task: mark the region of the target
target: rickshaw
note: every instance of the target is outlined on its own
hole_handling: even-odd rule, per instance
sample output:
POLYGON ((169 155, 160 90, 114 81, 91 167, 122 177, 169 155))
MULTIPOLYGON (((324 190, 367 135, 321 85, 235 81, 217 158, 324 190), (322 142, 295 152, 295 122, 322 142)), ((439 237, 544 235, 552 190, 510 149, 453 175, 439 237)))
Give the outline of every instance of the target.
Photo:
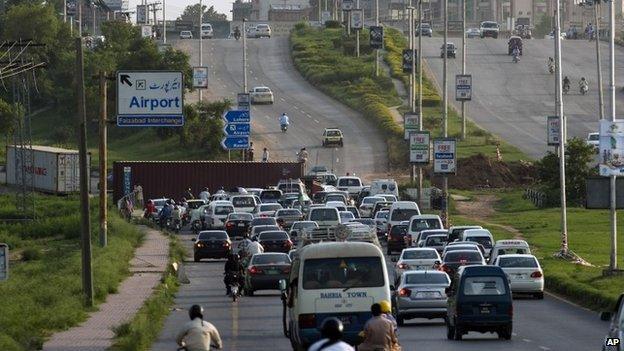
POLYGON ((512 36, 509 38, 508 45, 508 55, 512 55, 514 47, 517 47, 519 50, 519 54, 523 56, 523 51, 522 38, 518 36, 512 36))

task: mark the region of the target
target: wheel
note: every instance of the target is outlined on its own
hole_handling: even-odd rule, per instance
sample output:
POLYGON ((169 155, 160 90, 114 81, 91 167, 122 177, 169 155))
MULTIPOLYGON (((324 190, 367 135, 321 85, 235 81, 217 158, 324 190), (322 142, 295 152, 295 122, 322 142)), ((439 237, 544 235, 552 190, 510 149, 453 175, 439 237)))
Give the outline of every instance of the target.
POLYGON ((544 298, 544 294, 543 292, 539 292, 539 293, 534 294, 534 297, 539 300, 545 299, 544 298))
POLYGON ((397 321, 397 325, 400 326, 404 326, 405 323, 404 318, 399 315, 398 314, 396 319, 397 321))
POLYGON ((197 256, 194 256, 194 262, 200 262, 201 258, 197 256))
POLYGON ((502 339, 506 340, 510 340, 512 336, 512 326, 511 324, 507 326, 500 329, 497 333, 499 338, 502 339))

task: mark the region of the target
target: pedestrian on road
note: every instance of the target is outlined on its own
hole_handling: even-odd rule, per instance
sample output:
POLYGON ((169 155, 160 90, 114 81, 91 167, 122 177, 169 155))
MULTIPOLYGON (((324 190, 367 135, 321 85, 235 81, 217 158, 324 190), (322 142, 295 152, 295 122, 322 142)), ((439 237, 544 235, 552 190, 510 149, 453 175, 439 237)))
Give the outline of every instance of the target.
POLYGON ((187 351, 210 351, 211 345, 218 349, 222 349, 223 345, 218 331, 212 324, 203 320, 203 308, 198 305, 193 305, 189 311, 189 316, 191 321, 186 323, 183 328, 176 337, 176 341, 179 346, 185 347, 187 351))
POLYGON ((354 351, 355 349, 350 345, 342 341, 344 327, 341 321, 334 317, 324 319, 321 326, 321 334, 323 338, 309 347, 308 351, 354 351))
POLYGON ((254 153, 253 142, 250 142, 250 145, 248 150, 247 151, 247 160, 253 162, 254 160, 254 153))
POLYGON ((267 148, 266 147, 263 149, 262 162, 268 162, 269 160, 269 153, 267 148))
POLYGON ((376 303, 371 306, 371 310, 373 317, 366 322, 363 332, 364 336, 364 340, 358 347, 358 351, 400 351, 401 349, 391 321, 390 321, 382 316, 382 309, 380 303, 376 303))

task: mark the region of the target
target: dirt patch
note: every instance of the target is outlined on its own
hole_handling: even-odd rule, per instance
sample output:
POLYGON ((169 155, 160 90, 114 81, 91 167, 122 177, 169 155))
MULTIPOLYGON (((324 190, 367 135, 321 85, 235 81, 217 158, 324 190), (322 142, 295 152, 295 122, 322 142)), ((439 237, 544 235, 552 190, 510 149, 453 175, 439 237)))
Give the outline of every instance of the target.
POLYGON ((510 226, 493 223, 489 221, 493 214, 495 213, 494 206, 498 199, 495 195, 475 195, 472 199, 464 201, 455 201, 455 207, 460 215, 473 219, 483 223, 488 227, 497 227, 513 234, 515 239, 519 239, 524 240, 522 232, 513 227, 510 226))

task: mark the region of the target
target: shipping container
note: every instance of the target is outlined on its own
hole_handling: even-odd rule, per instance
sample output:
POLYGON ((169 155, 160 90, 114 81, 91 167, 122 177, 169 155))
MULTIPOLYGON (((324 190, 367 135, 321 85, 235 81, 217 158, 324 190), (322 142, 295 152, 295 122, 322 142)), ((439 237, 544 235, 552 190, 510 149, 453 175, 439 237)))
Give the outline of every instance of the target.
MULTIPOLYGON (((28 181, 28 175, 32 176, 34 189, 42 192, 58 194, 67 194, 81 191, 80 189, 79 154, 77 150, 73 150, 44 146, 32 146, 32 153, 30 148, 24 148, 22 152, 19 148, 9 144, 6 148, 7 161, 6 170, 6 185, 21 185, 24 181, 28 181)), ((87 156, 88 168, 90 164, 90 155, 87 156)))
POLYGON ((177 200, 184 196, 185 190, 190 187, 195 197, 206 186, 212 193, 221 188, 227 189, 238 186, 263 188, 276 185, 280 179, 299 178, 303 176, 303 163, 293 162, 254 162, 232 161, 119 161, 113 163, 113 194, 115 202, 125 194, 132 191, 135 185, 141 185, 145 199, 165 197, 171 197, 177 200))

